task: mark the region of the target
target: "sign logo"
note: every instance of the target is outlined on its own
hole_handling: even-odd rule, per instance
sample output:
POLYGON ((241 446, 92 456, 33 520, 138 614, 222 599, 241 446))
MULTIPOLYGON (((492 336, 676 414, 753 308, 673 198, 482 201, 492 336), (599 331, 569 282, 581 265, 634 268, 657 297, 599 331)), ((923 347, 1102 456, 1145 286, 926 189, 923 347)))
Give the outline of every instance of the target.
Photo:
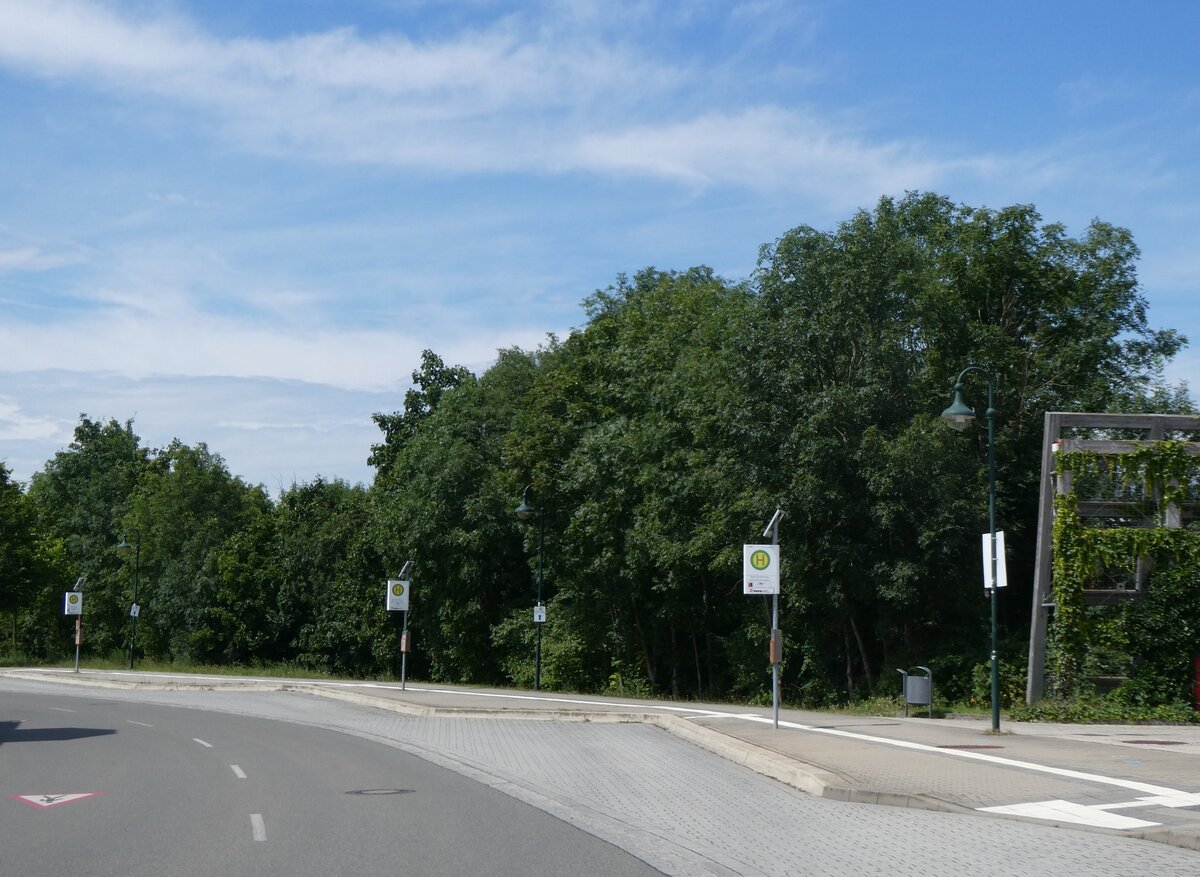
POLYGON ((762 550, 755 550, 750 557, 750 564, 755 570, 762 571, 766 570, 771 564, 771 559, 770 554, 762 550))
POLYGON ((391 591, 394 597, 401 597, 404 593, 404 585, 400 582, 396 582, 392 587, 391 591))

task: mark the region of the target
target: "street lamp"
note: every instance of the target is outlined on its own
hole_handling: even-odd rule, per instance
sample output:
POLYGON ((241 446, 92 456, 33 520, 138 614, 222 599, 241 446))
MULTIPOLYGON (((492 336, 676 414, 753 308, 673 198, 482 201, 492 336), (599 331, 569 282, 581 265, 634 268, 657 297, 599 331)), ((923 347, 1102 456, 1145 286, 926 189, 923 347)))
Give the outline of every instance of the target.
POLYGON ((539 496, 536 509, 530 504, 528 494, 533 486, 529 485, 523 490, 521 504, 514 510, 517 517, 522 521, 527 521, 531 514, 536 514, 539 521, 539 534, 537 580, 537 602, 534 612, 534 619, 536 631, 535 660, 535 690, 540 690, 542 629, 545 619, 545 611, 542 605, 542 593, 545 525, 544 504, 539 496))
POLYGON ((997 642, 997 594, 1000 583, 997 579, 996 523, 995 516, 996 494, 994 425, 994 381, 991 373, 978 366, 968 366, 961 371, 955 383, 953 401, 941 414, 942 419, 952 428, 958 431, 964 431, 974 420, 975 412, 965 404, 962 394, 964 377, 971 372, 976 372, 986 378, 988 385, 988 405, 985 415, 988 427, 988 466, 990 555, 991 573, 990 577, 991 675, 991 727, 994 734, 1000 729, 1000 690, 997 642))
POLYGON ((130 610, 131 626, 129 653, 129 670, 134 669, 134 660, 136 640, 136 626, 140 608, 137 602, 138 596, 138 588, 140 573, 140 549, 141 535, 140 530, 131 527, 131 531, 135 536, 135 545, 130 545, 124 536, 115 548, 126 554, 132 548, 135 552, 135 572, 132 605, 130 610))

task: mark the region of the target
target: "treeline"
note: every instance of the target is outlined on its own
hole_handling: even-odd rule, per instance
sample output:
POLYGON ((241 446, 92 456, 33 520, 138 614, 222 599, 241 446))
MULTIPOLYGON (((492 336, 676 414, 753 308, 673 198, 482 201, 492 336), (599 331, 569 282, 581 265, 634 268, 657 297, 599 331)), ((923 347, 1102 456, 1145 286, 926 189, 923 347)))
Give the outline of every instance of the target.
MULTIPOLYGON (((1076 239, 1026 205, 997 210, 968 208, 931 194, 912 194, 859 213, 829 233, 799 226, 763 248, 753 277, 733 283, 702 267, 678 273, 646 269, 587 298, 585 326, 534 351, 506 350, 478 377, 426 350, 400 411, 375 415, 383 436, 369 456, 377 475, 369 488, 322 480, 289 488, 276 500, 238 478, 205 445, 146 449, 128 425, 81 418, 74 440, 20 491, 0 468, 0 611, 11 617, 11 648, 33 660, 67 655, 71 626, 61 615, 61 593, 86 573, 85 654, 113 655, 128 649, 135 566, 139 591, 138 652, 155 658, 235 665, 281 662, 366 677, 393 674, 399 663, 399 628, 384 608, 384 579, 414 560, 410 675, 443 682, 532 685, 539 535, 544 527, 543 687, 749 700, 769 693, 766 601, 741 594, 741 545, 757 540, 775 508, 782 508, 784 698, 816 705, 897 688, 896 666, 931 665, 948 697, 970 696, 973 670, 986 659, 987 611, 979 574, 979 535, 987 526, 986 430, 952 433, 937 420, 964 365, 981 365, 994 376, 1000 525, 1008 532, 1010 586, 1001 599, 1006 661, 1024 666, 1043 411, 1182 410, 1190 405, 1185 388, 1163 387, 1160 370, 1186 340, 1150 327, 1136 280, 1137 249, 1128 231, 1097 221, 1076 239), (523 495, 536 512, 524 523, 513 512, 523 495), (122 537, 135 547, 141 562, 115 550, 122 537)), ((964 395, 983 413, 987 384, 968 377, 964 395)))

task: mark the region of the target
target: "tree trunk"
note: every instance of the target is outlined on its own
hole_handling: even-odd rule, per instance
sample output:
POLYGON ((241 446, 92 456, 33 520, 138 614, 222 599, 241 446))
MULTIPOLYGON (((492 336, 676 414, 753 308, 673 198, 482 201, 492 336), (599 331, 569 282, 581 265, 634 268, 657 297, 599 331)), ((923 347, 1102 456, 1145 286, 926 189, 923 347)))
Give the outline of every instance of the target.
POLYGON ((676 698, 680 697, 679 678, 679 665, 677 645, 677 630, 673 620, 669 626, 670 636, 671 685, 672 696, 676 698))
POLYGON ((843 633, 845 653, 845 669, 847 684, 848 699, 853 700, 854 696, 854 682, 852 670, 852 651, 847 627, 843 623, 843 633))
POLYGON ((851 629, 858 647, 862 666, 866 683, 868 690, 872 687, 873 683, 872 679, 873 675, 871 669, 864 642, 853 615, 851 615, 849 620, 851 629))
POLYGON ((648 639, 638 609, 636 599, 631 597, 631 603, 635 627, 640 641, 643 661, 648 683, 653 687, 657 685, 651 644, 648 639))

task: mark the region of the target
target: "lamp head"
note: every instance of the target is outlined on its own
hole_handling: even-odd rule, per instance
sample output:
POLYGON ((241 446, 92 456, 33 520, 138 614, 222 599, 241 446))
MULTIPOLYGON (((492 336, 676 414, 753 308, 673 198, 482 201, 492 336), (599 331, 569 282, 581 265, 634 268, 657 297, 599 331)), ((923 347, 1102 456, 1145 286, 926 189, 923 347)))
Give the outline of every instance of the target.
POLYGON ((955 384, 953 402, 942 412, 941 417, 946 424, 957 431, 963 431, 973 422, 975 415, 974 410, 966 405, 962 397, 962 383, 955 384))
POLYGON ((526 521, 535 511, 534 507, 529 504, 528 499, 528 495, 531 485, 525 488, 522 494, 522 499, 520 504, 514 511, 519 520, 526 521))
POLYGON ((121 540, 116 546, 116 550, 126 553, 133 549, 133 547, 123 536, 121 540))

